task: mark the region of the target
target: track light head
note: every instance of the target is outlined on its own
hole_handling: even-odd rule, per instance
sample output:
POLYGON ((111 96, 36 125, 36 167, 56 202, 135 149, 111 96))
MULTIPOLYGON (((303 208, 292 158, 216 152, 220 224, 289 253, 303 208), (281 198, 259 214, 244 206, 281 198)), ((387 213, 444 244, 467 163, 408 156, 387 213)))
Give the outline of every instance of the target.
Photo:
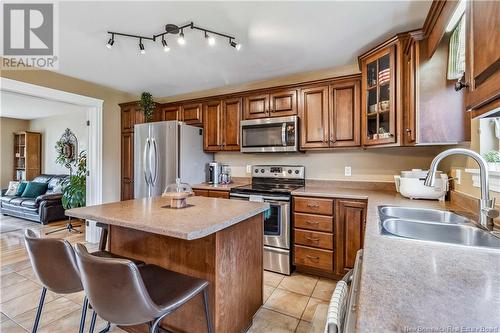
POLYGON ((181 31, 177 40, 178 44, 183 45, 185 45, 186 42, 184 37, 183 30, 182 28, 181 31))
POLYGON ((170 50, 170 49, 167 43, 163 37, 162 42, 164 52, 169 52, 170 50))
POLYGON ((140 52, 141 54, 145 54, 146 52, 144 46, 142 42, 142 40, 140 40, 139 45, 140 52))
POLYGON ((241 48, 241 44, 239 43, 237 43, 232 40, 230 40, 230 45, 235 48, 235 49, 239 51, 241 48))
POLYGON ((113 47, 114 41, 114 36, 112 36, 108 41, 106 45, 107 48, 110 49, 113 47))
POLYGON ((206 38, 208 43, 210 46, 214 46, 216 41, 215 42, 215 38, 213 36, 209 36, 205 30, 205 38, 206 38))

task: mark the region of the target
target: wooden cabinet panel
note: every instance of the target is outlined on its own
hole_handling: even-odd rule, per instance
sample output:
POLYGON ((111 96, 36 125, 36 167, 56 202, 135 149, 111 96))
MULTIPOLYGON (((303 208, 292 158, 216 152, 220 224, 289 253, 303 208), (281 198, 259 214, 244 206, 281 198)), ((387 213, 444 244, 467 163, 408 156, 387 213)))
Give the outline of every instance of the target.
POLYGON ((269 116, 269 94, 262 94, 260 95, 256 95, 246 96, 244 99, 244 113, 243 117, 245 120, 252 119, 264 118, 269 116))
POLYGON ((193 189, 193 192, 195 196, 200 196, 207 197, 209 196, 209 192, 210 191, 206 190, 193 189))
POLYGON ((358 79, 353 81, 338 83, 330 86, 330 94, 329 98, 330 104, 330 114, 329 118, 330 122, 329 126, 330 132, 330 147, 341 147, 360 146, 360 83, 358 79))
POLYGON ((475 111, 473 114, 474 117, 482 115, 492 110, 495 104, 493 102, 500 97, 500 54, 499 50, 500 40, 500 1, 466 1, 466 25, 467 29, 466 48, 467 52, 466 57, 466 76, 469 86, 469 90, 466 96, 466 104, 467 108, 475 111), (487 103, 491 103, 491 107, 482 107, 487 103))
POLYGON ((201 103, 195 103, 191 104, 188 104, 182 105, 181 110, 181 115, 180 120, 185 122, 186 124, 193 125, 202 125, 203 123, 202 121, 203 107, 201 103))
POLYGON ((269 116, 272 117, 291 116, 297 114, 297 90, 293 89, 294 90, 286 90, 274 92, 270 94, 270 111, 269 116))
POLYGON ((228 191, 214 191, 210 190, 208 194, 209 197, 220 198, 230 199, 229 198, 230 196, 228 191))
POLYGON ((301 142, 300 146, 302 149, 315 148, 324 148, 329 147, 329 137, 328 139, 329 130, 328 126, 329 122, 328 118, 329 114, 328 107, 328 86, 321 86, 317 87, 306 88, 301 90, 301 102, 299 108, 301 131, 300 135, 301 142))
POLYGON ((121 139, 121 200, 126 200, 133 199, 134 195, 134 133, 123 133, 121 139))
POLYGON ((180 107, 176 106, 168 106, 160 109, 160 120, 163 121, 167 121, 178 120, 179 118, 180 111, 180 107))
POLYGON ((235 98, 231 99, 227 99, 223 101, 223 114, 222 141, 223 147, 221 148, 225 151, 238 151, 240 148, 240 127, 241 109, 242 103, 240 98, 235 98))
POLYGON ((204 123, 204 151, 219 151, 222 149, 221 126, 223 125, 222 118, 222 105, 221 101, 212 101, 204 104, 204 117, 203 115, 204 123))
POLYGON ((295 229, 294 232, 295 240, 295 244, 303 245, 331 250, 333 250, 333 235, 330 233, 319 232, 297 229, 295 229))
POLYGON ((333 271, 333 253, 332 251, 314 248, 296 245, 294 247, 294 264, 297 265, 308 266, 312 267, 316 269, 320 269, 328 271, 333 271))
POLYGON ((294 213, 294 225, 296 228, 314 230, 318 231, 331 232, 333 231, 333 218, 329 216, 325 216, 309 214, 298 213, 294 213))
POLYGON ((126 106, 121 108, 121 132, 129 132, 133 131, 134 127, 135 119, 135 107, 131 106, 126 106))
POLYGON ((309 213, 325 215, 333 215, 333 205, 334 201, 331 199, 316 198, 302 197, 294 197, 294 208, 295 212, 309 213))
POLYGON ((335 244, 335 273, 341 275, 346 273, 354 267, 356 252, 363 247, 364 232, 366 217, 366 211, 367 203, 363 201, 337 200, 336 216, 335 223, 335 231, 336 235, 335 244))

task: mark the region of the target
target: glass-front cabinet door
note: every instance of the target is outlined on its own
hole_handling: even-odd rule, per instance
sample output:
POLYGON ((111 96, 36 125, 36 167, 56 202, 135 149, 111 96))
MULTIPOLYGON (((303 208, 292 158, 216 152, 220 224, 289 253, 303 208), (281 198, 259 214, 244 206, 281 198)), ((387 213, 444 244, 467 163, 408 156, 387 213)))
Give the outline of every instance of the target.
POLYGON ((362 133, 363 145, 369 145, 388 144, 396 142, 395 96, 395 49, 393 46, 381 50, 363 59, 361 63, 362 69, 362 106, 363 126, 362 133))

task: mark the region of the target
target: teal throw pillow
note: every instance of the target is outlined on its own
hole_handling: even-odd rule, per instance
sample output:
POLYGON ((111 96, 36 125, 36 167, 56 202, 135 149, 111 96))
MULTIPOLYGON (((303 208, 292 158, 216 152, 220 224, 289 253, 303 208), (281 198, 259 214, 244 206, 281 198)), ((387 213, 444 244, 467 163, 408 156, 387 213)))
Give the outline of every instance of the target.
POLYGON ((15 196, 21 196, 23 193, 27 185, 27 182, 26 181, 22 181, 19 185, 15 194, 15 196))
POLYGON ((28 183, 24 191, 20 197, 35 198, 45 193, 47 189, 47 183, 32 182, 28 182, 28 183))

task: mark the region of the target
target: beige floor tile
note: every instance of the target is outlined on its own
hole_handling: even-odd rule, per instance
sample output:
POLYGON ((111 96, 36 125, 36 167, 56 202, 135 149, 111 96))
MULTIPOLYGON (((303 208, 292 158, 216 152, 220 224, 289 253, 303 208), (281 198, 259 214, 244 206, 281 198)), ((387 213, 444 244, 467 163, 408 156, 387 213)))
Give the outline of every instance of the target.
POLYGON ((9 319, 5 319, 7 320, 3 320, 0 324, 0 332, 5 333, 26 333, 27 331, 25 330, 20 326, 16 324, 16 323, 9 319))
POLYGON ((257 313, 254 318, 252 327, 249 329, 248 333, 293 333, 295 330, 299 322, 299 320, 295 318, 279 313, 263 308, 261 308, 257 313))
POLYGON ((266 285, 264 285, 263 288, 263 302, 265 303, 271 295, 276 288, 266 285))
POLYGON ((10 319, 2 312, 0 312, 0 323, 4 321, 5 320, 10 319))
MULTIPOLYGON (((6 265, 1 268, 5 268, 7 270, 11 269, 10 270, 15 272, 31 267, 31 264, 28 258, 27 257, 27 253, 24 254, 26 255, 25 258, 27 258, 23 260, 18 262, 6 265)), ((4 262, 2 262, 2 265, 4 265, 4 262)))
MULTIPOLYGON (((38 330, 38 333, 59 333, 78 332, 81 316, 81 311, 77 310, 45 326, 38 330)), ((98 317, 98 318, 94 332, 98 332, 104 328, 107 324, 102 319, 98 317)), ((85 331, 88 331, 90 323, 92 311, 88 311, 86 318, 85 331)), ((121 332, 113 330, 112 332, 121 332)))
MULTIPOLYGON (((30 310, 34 309, 38 306, 41 293, 41 288, 38 289, 0 304, 0 310, 5 314, 11 318, 30 310)), ((51 292, 47 292, 45 299, 46 302, 50 302, 60 297, 60 295, 55 294, 51 292)))
POLYGON ((327 279, 320 279, 316 285, 316 286, 313 292, 312 297, 322 299, 320 300, 328 301, 329 303, 330 300, 336 285, 336 281, 327 279))
POLYGON ((279 288, 283 289, 304 295, 309 296, 311 295, 318 280, 318 278, 298 273, 295 273, 290 276, 285 276, 280 283, 278 287, 279 288))
POLYGON ((22 296, 35 290, 41 290, 41 286, 33 281, 25 279, 25 280, 17 284, 0 288, 0 295, 1 303, 5 303, 5 302, 16 298, 22 296))
POLYGON ((278 287, 278 286, 284 277, 284 275, 279 274, 267 271, 264 271, 264 284, 273 287, 278 287))
POLYGON ((38 283, 39 283, 39 281, 34 272, 32 268, 33 267, 28 267, 28 268, 18 271, 17 274, 21 275, 26 278, 38 283))
POLYGON ((320 299, 318 299, 311 297, 309 300, 305 310, 304 311, 301 320, 305 321, 310 322, 312 321, 316 310, 319 304, 323 304, 328 305, 329 303, 320 299))
POLYGON ((63 296, 65 298, 70 300, 75 303, 82 305, 83 305, 83 303, 85 295, 83 291, 80 292, 71 294, 67 294, 63 296))
MULTIPOLYGON (((54 321, 59 319, 67 315, 76 310, 81 309, 81 305, 75 303, 62 297, 50 302, 44 304, 39 326, 39 328, 43 327, 49 324, 54 321)), ((30 331, 32 329, 37 308, 35 308, 12 318, 15 322, 24 328, 30 331)))
POLYGON ((8 287, 12 285, 26 281, 27 279, 21 275, 17 273, 13 272, 13 273, 6 274, 1 276, 0 279, 0 284, 1 288, 8 287))
POLYGON ((309 333, 311 329, 312 326, 311 323, 301 320, 298 325, 296 330, 295 333, 309 333))
POLYGON ((305 308, 308 302, 309 297, 277 288, 272 294, 267 301, 264 306, 265 307, 272 310, 300 319, 305 308))

